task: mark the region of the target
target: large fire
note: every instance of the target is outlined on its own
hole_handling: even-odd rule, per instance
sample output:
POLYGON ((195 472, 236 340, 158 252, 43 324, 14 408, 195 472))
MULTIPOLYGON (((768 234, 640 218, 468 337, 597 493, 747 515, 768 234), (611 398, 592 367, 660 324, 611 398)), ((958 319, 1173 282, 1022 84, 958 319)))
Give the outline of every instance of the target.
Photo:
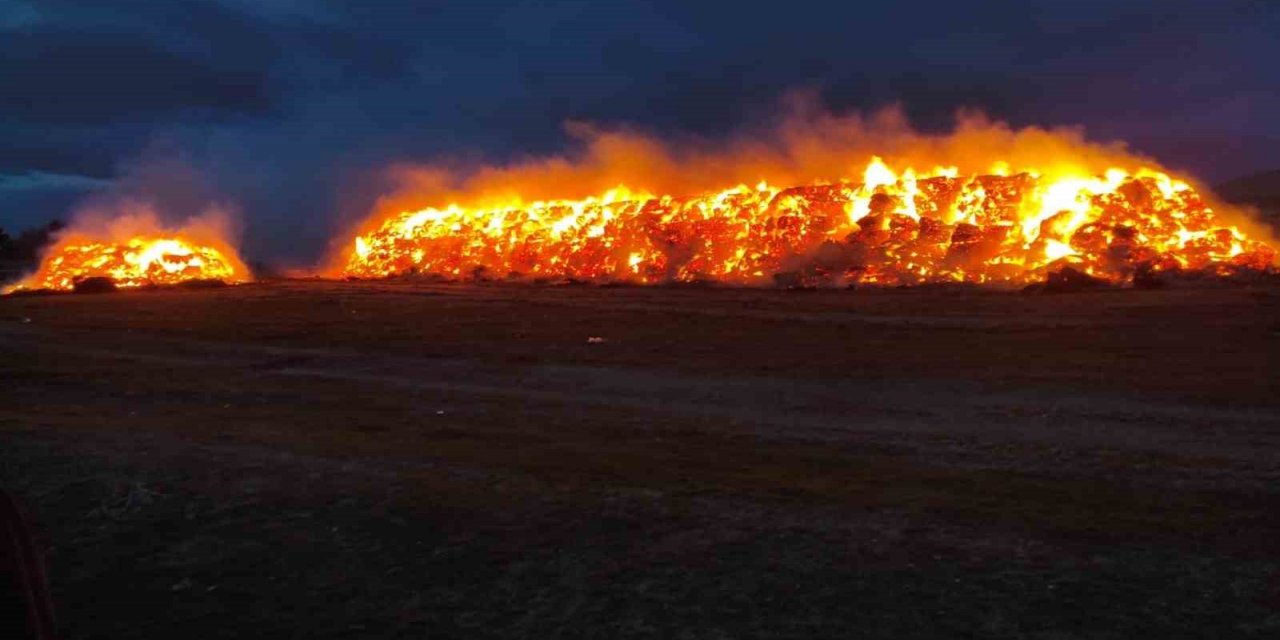
POLYGON ((15 289, 37 289, 70 290, 78 283, 90 278, 109 278, 117 287, 131 287, 174 284, 196 280, 221 280, 228 283, 248 280, 248 271, 232 252, 187 238, 136 236, 118 242, 72 237, 59 242, 48 252, 35 275, 18 285, 15 289))
POLYGON ((1166 272, 1229 273, 1272 270, 1277 251, 1224 221, 1189 184, 1154 169, 1109 169, 1101 175, 1057 172, 1049 177, 1034 169, 1012 170, 1002 162, 985 172, 963 175, 955 168, 893 170, 877 156, 871 159, 860 179, 782 187, 764 183, 689 196, 655 195, 619 188, 596 197, 480 207, 451 206, 410 211, 387 217, 353 240, 343 272, 347 277, 380 277, 409 273, 567 278, 645 283, 704 280, 741 284, 768 283, 783 274, 800 283, 904 285, 938 282, 1024 284, 1066 266, 1118 284, 1166 272))

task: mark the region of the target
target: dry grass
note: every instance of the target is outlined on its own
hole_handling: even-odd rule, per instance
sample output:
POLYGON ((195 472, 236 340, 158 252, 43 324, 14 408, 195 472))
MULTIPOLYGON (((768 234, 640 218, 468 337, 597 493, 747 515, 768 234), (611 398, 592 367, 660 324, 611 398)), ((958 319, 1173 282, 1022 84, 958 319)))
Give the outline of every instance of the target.
POLYGON ((1280 630, 1280 517, 1275 509, 1280 420, 1274 363, 1280 362, 1280 290, 1264 288, 1105 292, 1058 296, 922 291, 872 293, 286 282, 224 289, 0 299, 0 480, 35 507, 47 538, 61 624, 68 637, 894 637, 1270 637, 1280 630))

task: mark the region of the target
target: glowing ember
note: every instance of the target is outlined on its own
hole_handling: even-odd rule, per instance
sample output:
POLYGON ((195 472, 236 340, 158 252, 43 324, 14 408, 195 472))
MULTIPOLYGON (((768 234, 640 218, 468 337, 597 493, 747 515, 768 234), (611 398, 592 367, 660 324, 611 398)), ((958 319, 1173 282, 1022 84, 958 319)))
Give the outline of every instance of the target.
POLYGON ((1274 249, 1225 224, 1189 185, 1157 171, 1111 169, 1101 176, 1071 175, 1048 178, 1035 171, 1012 172, 1000 162, 987 174, 961 176, 955 168, 895 172, 879 158, 872 158, 861 180, 780 188, 764 183, 690 197, 640 195, 621 188, 601 196, 575 201, 549 201, 490 208, 431 208, 394 215, 355 240, 343 274, 353 277, 377 277, 416 272, 465 277, 477 273, 641 282, 709 280, 743 284, 766 282, 782 271, 812 283, 868 283, 890 285, 949 282, 1018 284, 1041 280, 1046 272, 1065 266, 1114 282, 1130 281, 1137 275, 1173 271, 1206 272, 1221 275, 1248 270, 1271 271, 1277 255, 1274 249))
POLYGON ((15 288, 22 289, 38 289, 71 290, 77 282, 92 277, 106 277, 119 287, 174 284, 194 280, 222 280, 228 282, 240 282, 248 279, 248 272, 235 257, 213 247, 178 238, 135 237, 120 243, 102 242, 71 238, 60 242, 49 251, 36 274, 15 288))

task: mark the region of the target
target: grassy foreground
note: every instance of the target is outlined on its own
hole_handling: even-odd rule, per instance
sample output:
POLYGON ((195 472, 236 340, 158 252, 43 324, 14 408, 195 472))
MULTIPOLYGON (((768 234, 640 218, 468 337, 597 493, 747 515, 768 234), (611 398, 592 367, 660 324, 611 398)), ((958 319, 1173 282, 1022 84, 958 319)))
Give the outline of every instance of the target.
POLYGON ((61 628, 68 638, 373 637, 549 638, 928 637, 1030 638, 1276 637, 1280 623, 1280 287, 1102 292, 1054 296, 964 291, 802 292, 726 289, 493 286, 288 281, 218 289, 0 298, 0 483, 28 502, 43 532, 61 628))

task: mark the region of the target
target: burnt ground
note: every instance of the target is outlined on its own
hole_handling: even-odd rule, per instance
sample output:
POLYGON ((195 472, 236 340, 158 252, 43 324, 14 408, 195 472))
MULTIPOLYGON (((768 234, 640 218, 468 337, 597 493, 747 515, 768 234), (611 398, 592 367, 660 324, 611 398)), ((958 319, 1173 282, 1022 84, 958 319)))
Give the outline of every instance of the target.
POLYGON ((292 281, 229 288, 0 298, 0 483, 23 498, 39 520, 62 630, 67 638, 341 637, 608 638, 870 637, 1093 638, 1278 637, 1280 628, 1280 286, 1041 295, 929 290, 877 292, 439 285, 292 281))

